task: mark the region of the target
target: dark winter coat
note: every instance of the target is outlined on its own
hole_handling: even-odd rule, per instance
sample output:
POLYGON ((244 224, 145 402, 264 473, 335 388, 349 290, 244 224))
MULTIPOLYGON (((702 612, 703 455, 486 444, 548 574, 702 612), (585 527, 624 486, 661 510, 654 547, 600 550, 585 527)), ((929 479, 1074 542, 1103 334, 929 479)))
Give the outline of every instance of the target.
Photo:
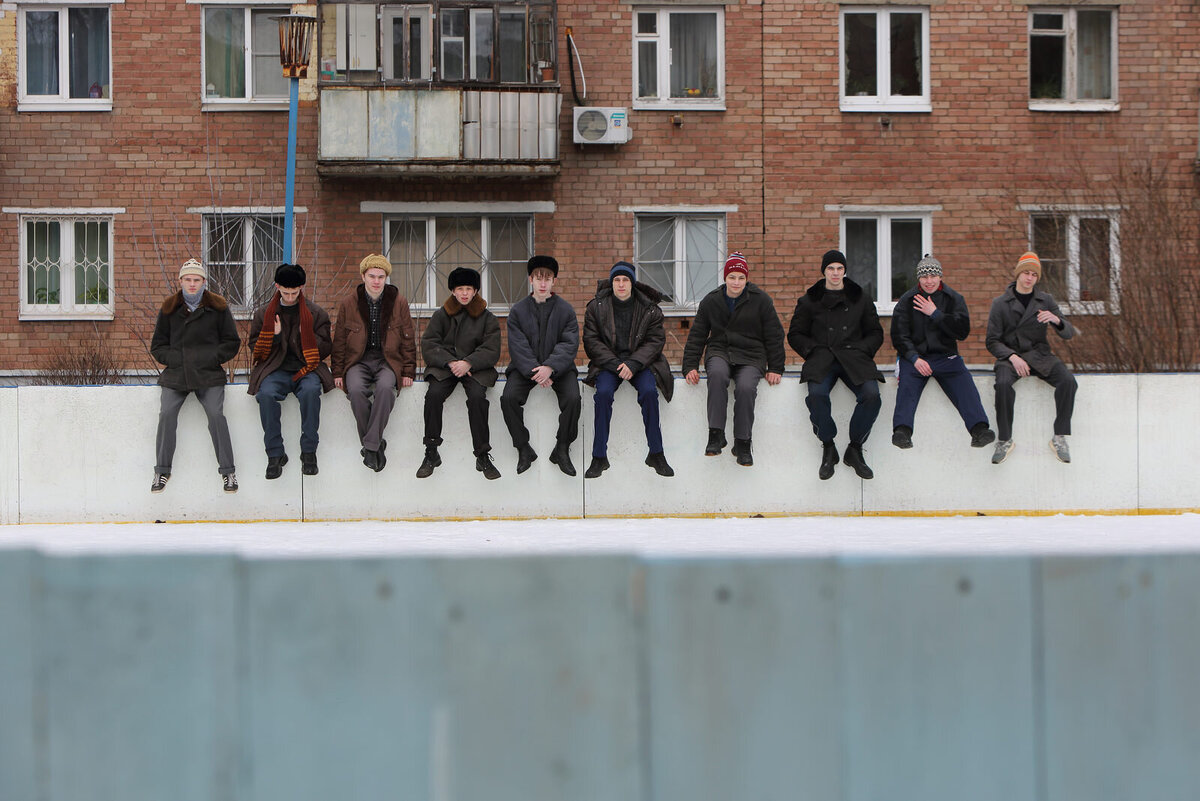
POLYGON ((717 355, 724 358, 732 365, 754 365, 764 372, 783 373, 785 363, 784 332, 771 298, 754 284, 748 282, 736 300, 732 314, 728 309, 723 285, 710 292, 701 300, 685 344, 682 366, 683 374, 699 368, 703 359, 710 355, 717 355))
POLYGON ((788 343, 805 360, 801 376, 801 382, 819 382, 825 379, 835 362, 841 365, 851 383, 858 385, 870 380, 884 381, 874 362, 874 357, 883 342, 883 333, 873 299, 866 296, 861 286, 849 279, 844 280, 844 291, 840 293, 827 292, 824 278, 813 285, 798 299, 789 328, 788 343))
POLYGON ((240 349, 241 341, 232 315, 224 297, 205 290, 195 311, 188 311, 181 291, 165 299, 158 315, 150 346, 151 355, 165 367, 158 379, 158 385, 181 391, 192 391, 226 384, 227 374, 223 364, 233 359, 240 349))
POLYGON ((448 366, 451 361, 466 360, 471 364, 471 377, 483 387, 494 386, 498 376, 495 366, 500 356, 501 340, 499 322, 495 315, 486 309, 486 302, 478 293, 466 307, 462 306, 452 294, 430 318, 422 338, 422 354, 426 364, 426 376, 441 380, 454 377, 448 366))
MULTIPOLYGON (((395 286, 385 285, 380 300, 380 327, 383 356, 398 380, 403 377, 416 378, 416 347, 414 326, 407 301, 395 286)), ((362 360, 368 346, 370 313, 365 287, 360 284, 354 293, 342 301, 338 308, 337 324, 335 329, 331 362, 332 373, 335 378, 344 378, 347 370, 362 360)), ((397 380, 397 390, 401 386, 397 380)))
POLYGON ((1050 295, 1034 288, 1032 297, 1027 307, 1016 297, 1014 280, 1002 295, 993 300, 989 315, 986 338, 986 348, 999 360, 1005 360, 1014 353, 1022 357, 1034 371, 1046 376, 1060 360, 1053 354, 1047 339, 1047 328, 1054 328, 1060 338, 1065 340, 1073 337, 1076 331, 1060 310, 1054 298, 1050 295), (1061 319, 1062 328, 1038 322, 1037 315, 1042 310, 1050 311, 1061 319))
POLYGON ((957 343, 968 336, 971 328, 968 308, 963 297, 943 282, 940 288, 931 294, 924 293, 919 286, 905 293, 896 304, 891 321, 890 335, 894 347, 899 357, 914 363, 920 358, 933 354, 944 355, 958 355, 957 343), (933 315, 926 315, 915 308, 914 300, 918 294, 929 297, 937 308, 933 315))
MULTIPOLYGON (((650 286, 635 282, 631 298, 633 305, 628 345, 630 351, 629 360, 651 370, 661 394, 669 402, 673 395, 674 381, 663 350, 665 343, 664 316, 658 305, 662 295, 650 286)), ((615 351, 617 337, 614 310, 614 297, 609 278, 598 281, 597 293, 585 309, 583 340, 585 351, 591 360, 584 383, 594 387, 597 375, 603 370, 617 371, 622 361, 615 351)))
MULTIPOLYGON (((247 394, 256 395, 264 377, 282 368, 289 347, 294 354, 303 354, 301 342, 299 316, 280 314, 282 329, 280 335, 274 337, 267 357, 252 367, 247 394)), ((331 325, 328 312, 305 297, 305 302, 312 316, 315 336, 319 355, 321 361, 313 372, 320 379, 324 393, 334 388, 332 373, 324 360, 329 356, 332 350, 331 325)), ((247 343, 252 351, 264 324, 265 307, 260 309, 254 314, 247 343)), ((270 324, 273 330, 274 324, 273 319, 270 324)))
POLYGON ((510 361, 505 374, 516 373, 527 378, 538 366, 550 366, 554 379, 568 371, 574 372, 580 337, 577 317, 574 309, 562 296, 552 295, 544 302, 550 304, 549 315, 543 330, 539 330, 539 305, 530 294, 512 306, 507 317, 508 349, 510 361))

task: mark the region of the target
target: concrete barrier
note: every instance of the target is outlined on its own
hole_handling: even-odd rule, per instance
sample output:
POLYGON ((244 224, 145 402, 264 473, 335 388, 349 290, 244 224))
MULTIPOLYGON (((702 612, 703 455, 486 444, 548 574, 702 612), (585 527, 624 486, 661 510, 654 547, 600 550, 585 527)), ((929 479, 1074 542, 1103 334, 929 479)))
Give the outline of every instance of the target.
MULTIPOLYGON (((178 446, 171 483, 162 495, 150 495, 159 390, 155 387, 25 387, 0 390, 0 520, 5 522, 402 519, 672 515, 740 515, 1182 511, 1200 509, 1200 487, 1191 479, 1200 445, 1200 375, 1080 375, 1070 466, 1055 461, 1048 447, 1054 413, 1050 387, 1035 379, 1019 383, 1014 432, 1016 448, 1003 466, 990 465, 991 448, 971 449, 960 419, 942 393, 931 386, 917 411, 913 450, 901 451, 889 445, 895 381, 883 385, 883 410, 866 452, 877 478, 863 482, 842 464, 829 482, 817 479, 820 445, 812 435, 804 403, 805 389, 793 375, 778 386, 759 385, 753 468, 738 467, 729 452, 706 458, 705 387, 677 381, 674 402, 661 405, 665 452, 677 475, 664 479, 644 464, 646 446, 635 395, 628 387, 617 392, 609 456, 613 468, 594 481, 582 479, 591 450, 592 392, 585 388, 581 432, 572 452, 579 475, 570 479, 548 462, 558 413, 551 392, 534 391, 525 412, 540 457, 525 475, 515 475, 515 455, 499 412, 499 386, 490 393, 493 456, 503 478, 489 482, 474 470, 461 392, 447 401, 443 466, 428 480, 414 478, 421 457, 423 382, 401 393, 388 431, 387 468, 377 475, 362 466, 350 406, 341 391, 327 394, 323 402, 319 476, 301 477, 298 462, 298 413, 295 402, 284 403, 283 426, 292 460, 280 480, 266 481, 257 405, 240 384, 227 387, 226 403, 242 491, 232 496, 222 493, 202 410, 190 400, 180 414, 178 446)), ((844 433, 854 398, 841 385, 834 390, 835 417, 844 433)), ((975 378, 987 409, 991 407, 991 378, 975 378)))

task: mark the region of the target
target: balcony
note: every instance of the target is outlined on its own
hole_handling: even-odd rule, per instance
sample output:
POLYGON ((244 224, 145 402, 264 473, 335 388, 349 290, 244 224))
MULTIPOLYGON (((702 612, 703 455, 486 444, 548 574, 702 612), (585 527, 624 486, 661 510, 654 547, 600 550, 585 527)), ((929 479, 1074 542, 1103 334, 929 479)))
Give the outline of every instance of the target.
POLYGON ((322 176, 378 177, 539 179, 557 176, 559 169, 558 139, 561 96, 557 91, 443 88, 324 87, 320 90, 318 172, 322 176))

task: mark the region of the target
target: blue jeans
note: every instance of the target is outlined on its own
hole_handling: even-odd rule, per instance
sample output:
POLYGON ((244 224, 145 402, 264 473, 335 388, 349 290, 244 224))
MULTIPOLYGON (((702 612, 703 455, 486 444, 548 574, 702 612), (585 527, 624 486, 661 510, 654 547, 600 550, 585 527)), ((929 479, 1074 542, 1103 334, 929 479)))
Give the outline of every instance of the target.
MULTIPOLYGON (((987 416, 971 375, 960 357, 939 354, 924 357, 934 373, 930 376, 937 381, 958 412, 968 431, 981 422, 987 424, 987 416)), ((914 365, 902 357, 899 361, 899 380, 893 420, 893 429, 901 425, 913 429, 916 408, 926 384, 929 379, 919 373, 914 365)))
POLYGON ((268 457, 278 457, 286 454, 281 432, 280 403, 289 393, 296 394, 301 414, 301 432, 300 445, 302 453, 315 453, 319 442, 318 435, 320 416, 321 397, 323 389, 320 379, 315 373, 309 373, 297 382, 292 381, 292 371, 278 370, 265 376, 255 397, 259 404, 260 418, 264 433, 265 450, 268 457))
POLYGON ((839 377, 855 394, 857 402, 850 421, 850 441, 861 445, 867 440, 881 407, 881 399, 877 380, 868 380, 858 385, 851 384, 841 365, 835 361, 825 378, 819 382, 809 382, 806 402, 809 409, 814 432, 823 443, 832 443, 837 432, 836 423, 832 420, 830 394, 839 377))
MULTIPOLYGON (((614 395, 622 380, 616 373, 608 370, 602 370, 596 375, 594 404, 595 416, 592 457, 606 459, 614 395)), ((658 392, 653 372, 649 369, 644 369, 633 375, 630 382, 638 392, 649 453, 661 453, 663 449, 659 417, 658 392)))

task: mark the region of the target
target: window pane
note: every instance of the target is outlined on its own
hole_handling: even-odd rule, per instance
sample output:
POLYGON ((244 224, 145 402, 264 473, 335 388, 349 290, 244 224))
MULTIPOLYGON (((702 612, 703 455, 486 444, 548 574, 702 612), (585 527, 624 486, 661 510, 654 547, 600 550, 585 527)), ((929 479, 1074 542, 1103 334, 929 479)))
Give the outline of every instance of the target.
POLYGON ((205 62, 206 96, 220 98, 245 98, 244 63, 244 10, 232 8, 205 8, 205 62))
POLYGON ((470 76, 472 80, 486 81, 494 79, 492 67, 494 35, 493 26, 493 17, 490 9, 473 9, 471 13, 471 52, 472 56, 470 76))
POLYGON ((1065 67, 1065 38, 1060 36, 1032 36, 1030 40, 1030 98, 1049 98, 1058 99, 1064 97, 1065 67))
POLYGON ((1078 10, 1077 15, 1077 78, 1079 99, 1107 99, 1112 97, 1111 78, 1111 14, 1107 11, 1092 11, 1078 10))
POLYGON ((108 14, 108 8, 73 8, 68 10, 68 45, 70 53, 69 78, 71 98, 110 98, 108 14))
POLYGON ((638 51, 638 97, 643 98, 657 98, 659 93, 657 77, 657 41, 642 41, 637 43, 638 51))
POLYGON ((75 248, 75 303, 89 305, 109 303, 109 284, 108 223, 104 221, 75 221, 74 226, 75 248))
POLYGON ((528 274, 525 266, 532 253, 529 238, 529 217, 499 217, 489 219, 488 298, 490 303, 496 305, 511 305, 529 294, 528 274))
POLYGON ((1061 301, 1067 300, 1067 248, 1068 218, 1048 215, 1032 217, 1032 250, 1038 254, 1042 267, 1041 288, 1061 301))
POLYGON ((1063 30, 1064 23, 1062 14, 1054 13, 1035 13, 1033 16, 1033 28, 1039 30, 1063 30))
POLYGON ((288 79, 283 77, 280 61, 279 48, 279 25, 276 19, 281 13, 277 10, 257 10, 252 12, 252 46, 254 78, 253 95, 257 97, 285 97, 288 93, 288 79))
POLYGON ((526 82, 528 78, 526 59, 526 33, 524 12, 500 12, 499 66, 500 70, 500 80, 504 82, 526 82))
POLYGON ((26 28, 26 93, 30 95, 57 95, 59 91, 58 76, 58 13, 54 11, 28 11, 25 16, 26 28))
POLYGON ((26 264, 27 302, 31 304, 45 304, 56 305, 60 303, 60 224, 56 221, 29 221, 26 226, 27 248, 26 264))
POLYGON ((246 269, 242 232, 244 228, 240 217, 215 215, 206 217, 206 250, 205 259, 207 266, 210 286, 215 292, 224 296, 234 306, 244 308, 251 307, 250 298, 253 293, 248 293, 245 285, 246 269))
POLYGON ((443 9, 441 13, 441 79, 452 81, 462 81, 465 74, 465 44, 466 10, 443 9))
POLYGON ((637 33, 644 35, 653 35, 657 34, 657 13, 653 12, 639 12, 637 15, 637 33))
POLYGON ((874 13, 849 13, 844 15, 845 55, 845 96, 873 96, 877 94, 876 17, 874 13))
POLYGON ((891 275, 892 279, 891 300, 895 301, 916 284, 915 277, 916 265, 923 255, 923 237, 921 220, 892 219, 891 224, 891 275))
POLYGON ((715 219, 693 219, 684 221, 685 239, 685 270, 687 285, 682 293, 681 302, 697 303, 706 294, 717 287, 722 255, 719 249, 719 221, 715 219))
MULTIPOLYGON (((407 78, 413 80, 422 79, 426 80, 430 77, 428 52, 430 52, 428 39, 431 34, 430 18, 422 13, 413 15, 409 20, 409 31, 408 38, 409 56, 407 78)), ((403 57, 397 52, 395 64, 403 64, 403 57)))
POLYGON ((848 260, 846 276, 862 287, 867 296, 874 300, 878 298, 877 286, 878 266, 878 237, 877 220, 872 219, 849 219, 845 220, 846 242, 845 254, 848 260))
POLYGON ((1108 301, 1110 293, 1111 257, 1109 246, 1110 222, 1107 218, 1082 218, 1079 223, 1080 256, 1079 275, 1079 301, 1108 301))
POLYGON ((281 215, 252 218, 252 246, 250 271, 253 282, 251 305, 256 307, 267 302, 274 291, 274 271, 283 259, 283 243, 284 219, 281 215))
POLYGON ((402 219, 389 221, 389 243, 386 255, 393 266, 391 281, 405 297, 415 304, 428 304, 426 279, 429 263, 426 254, 426 222, 422 219, 402 219))
POLYGON ((639 280, 659 291, 668 303, 677 303, 677 297, 674 286, 675 260, 675 218, 667 216, 638 216, 636 220, 636 240, 637 252, 635 260, 639 268, 639 280))
POLYGON ((892 95, 909 96, 920 96, 922 92, 921 74, 922 66, 922 15, 909 13, 891 13, 890 18, 891 85, 890 90, 892 95))
POLYGON ((711 13, 672 13, 670 17, 670 38, 671 58, 670 77, 671 97, 695 97, 714 98, 718 96, 717 49, 716 15, 711 13))

